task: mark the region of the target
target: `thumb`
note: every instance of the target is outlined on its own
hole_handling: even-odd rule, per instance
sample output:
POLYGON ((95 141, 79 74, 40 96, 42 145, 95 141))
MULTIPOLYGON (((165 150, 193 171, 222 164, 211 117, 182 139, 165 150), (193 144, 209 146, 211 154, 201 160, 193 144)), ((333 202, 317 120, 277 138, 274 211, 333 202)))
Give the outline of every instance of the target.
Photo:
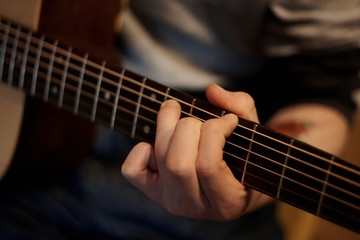
POLYGON ((206 90, 206 95, 210 103, 216 106, 224 109, 230 112, 234 113, 240 117, 253 121, 258 122, 258 118, 254 101, 252 97, 248 94, 244 92, 234 92, 228 91, 215 84, 210 84, 206 90))
POLYGON ((150 144, 142 142, 134 147, 129 154, 125 160, 122 166, 121 170, 124 177, 132 184, 147 195, 151 199, 157 202, 158 192, 158 188, 159 174, 157 169, 153 148, 150 144))

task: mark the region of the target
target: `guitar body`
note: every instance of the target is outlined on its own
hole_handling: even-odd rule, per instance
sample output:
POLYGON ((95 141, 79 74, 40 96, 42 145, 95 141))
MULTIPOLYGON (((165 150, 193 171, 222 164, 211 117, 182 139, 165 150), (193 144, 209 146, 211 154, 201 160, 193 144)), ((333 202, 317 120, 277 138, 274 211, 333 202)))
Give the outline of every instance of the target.
POLYGON ((10 89, 2 84, 0 84, 0 131, 1 135, 0 140, 0 179, 2 178, 9 167, 14 154, 16 150, 18 139, 20 132, 23 114, 24 109, 25 95, 23 92, 14 89, 10 89))
MULTIPOLYGON (((22 31, 22 44, 16 42, 16 28, 5 20, 1 22, 3 28, 0 33, 2 37, 2 59, 6 59, 2 81, 41 99, 52 100, 52 106, 43 103, 39 100, 26 99, 24 117, 22 117, 24 96, 16 92, 12 94, 8 91, 0 94, 5 100, 0 100, 0 119, 1 123, 10 122, 13 126, 0 128, 8 143, 16 141, 16 137, 20 131, 18 126, 22 119, 21 135, 15 156, 16 170, 23 169, 27 171, 40 168, 61 171, 77 164, 86 154, 91 141, 94 124, 70 113, 81 114, 89 119, 125 133, 135 138, 153 142, 155 135, 157 111, 165 100, 170 98, 178 100, 182 107, 184 116, 193 116, 203 120, 224 115, 224 111, 185 94, 123 69, 114 66, 118 61, 117 56, 113 54, 113 29, 114 19, 122 5, 118 0, 107 1, 106 5, 96 0, 38 0, 42 5, 39 24, 39 31, 47 34, 46 38, 30 33, 26 30, 22 31), (69 46, 91 54, 95 59, 86 54, 71 53, 69 46), (5 130, 16 136, 10 139, 5 130), (25 40, 33 38, 32 46, 25 40), (14 117, 9 115, 10 109, 15 113, 14 117), (24 54, 30 47, 31 55, 24 54), (17 53, 22 63, 15 60, 17 53), (65 106, 69 111, 59 110, 65 106), (55 42, 51 39, 59 39, 59 44, 55 42), (15 65, 15 70, 11 71, 11 65, 15 65), (55 88, 55 93, 49 91, 55 88), (97 59, 107 60, 102 62, 97 59)), ((273 197, 357 231, 358 219, 351 217, 360 210, 352 189, 359 188, 359 167, 348 163, 328 153, 244 119, 239 119, 239 125, 230 138, 231 143, 225 146, 224 157, 234 174, 245 186, 253 188, 273 197), (303 173, 304 180, 300 182, 294 176, 285 174, 292 171, 303 173), (297 165, 288 167, 287 161, 282 161, 281 155, 297 165), (325 200, 333 200, 334 207, 323 204, 325 200), (340 192, 340 196, 332 196, 331 189, 340 192), (272 160, 274 152, 281 156, 272 160), (246 169, 245 161, 253 166, 246 169), (324 185, 319 189, 315 189, 319 183, 324 185), (345 205, 344 202, 349 202, 351 207, 345 205), (313 178, 317 179, 313 187, 313 178), (303 164, 312 166, 304 168, 303 164), (327 178, 323 179, 324 171, 327 178), (257 149, 250 148, 257 145, 257 149), (263 145, 265 150, 261 151, 263 145), (280 169, 291 169, 286 171, 280 169)), ((11 160, 0 160, 3 168, 0 172, 1 178, 11 160)), ((13 149, 7 155, 12 156, 13 149)))
MULTIPOLYGON (((90 146, 94 129, 94 124, 68 112, 38 100, 27 97, 25 102, 24 93, 3 87, 1 91, 6 93, 1 93, 0 117, 2 138, 0 165, 0 179, 3 177, 14 157, 17 166, 26 169, 30 167, 36 169, 40 168, 61 171, 68 168, 76 167, 86 155, 90 146)), ((114 23, 120 8, 120 0, 111 0, 104 4, 100 1, 90 0, 51 0, 15 1, 1 0, 0 4, 23 9, 25 5, 31 3, 35 12, 32 17, 35 23, 27 24, 52 38, 103 59, 114 64, 119 63, 118 57, 114 53, 113 49, 114 37, 114 23)), ((18 20, 16 15, 22 15, 15 11, 15 16, 11 17, 11 21, 23 23, 27 20, 18 20)))
MULTIPOLYGON (((21 91, 9 88, 4 84, 0 84, 0 131, 1 135, 0 140, 0 178, 1 180, 8 168, 15 153, 22 122, 24 108, 25 106, 25 94, 21 91)), ((4 16, 32 29, 37 29, 40 12, 41 0, 0 0, 0 15, 4 16)))

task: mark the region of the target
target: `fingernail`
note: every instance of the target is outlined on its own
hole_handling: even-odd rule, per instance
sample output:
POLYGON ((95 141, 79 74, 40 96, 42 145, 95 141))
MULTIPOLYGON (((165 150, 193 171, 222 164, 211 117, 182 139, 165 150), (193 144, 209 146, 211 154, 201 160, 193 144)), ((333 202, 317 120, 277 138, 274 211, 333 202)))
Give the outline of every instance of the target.
POLYGON ((161 108, 165 106, 169 107, 173 107, 178 106, 178 103, 174 100, 168 100, 164 102, 163 102, 161 106, 161 108))
POLYGON ((237 118, 235 119, 239 118, 234 114, 230 113, 225 115, 221 118, 226 119, 230 119, 228 120, 233 119, 237 118))

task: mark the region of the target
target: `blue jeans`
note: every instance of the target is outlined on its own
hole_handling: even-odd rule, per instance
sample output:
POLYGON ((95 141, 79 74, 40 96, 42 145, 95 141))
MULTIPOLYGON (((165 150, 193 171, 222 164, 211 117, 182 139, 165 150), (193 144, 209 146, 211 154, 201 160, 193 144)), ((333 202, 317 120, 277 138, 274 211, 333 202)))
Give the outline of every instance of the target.
POLYGON ((56 174, 43 171, 25 171, 17 169, 16 164, 0 185, 0 239, 207 239, 281 239, 282 235, 279 227, 274 218, 274 206, 270 205, 260 210, 232 222, 222 223, 212 221, 196 220, 173 216, 157 204, 147 198, 122 177, 120 169, 123 159, 133 144, 133 140, 103 128, 95 141, 93 154, 83 162, 80 168, 69 171, 65 173, 56 174))

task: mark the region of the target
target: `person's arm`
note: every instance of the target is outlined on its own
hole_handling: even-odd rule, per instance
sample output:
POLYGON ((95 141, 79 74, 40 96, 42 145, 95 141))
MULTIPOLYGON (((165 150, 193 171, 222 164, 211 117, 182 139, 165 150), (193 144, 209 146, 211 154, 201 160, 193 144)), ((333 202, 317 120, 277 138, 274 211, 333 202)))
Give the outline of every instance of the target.
POLYGON ((289 135, 335 155, 340 155, 346 142, 349 132, 349 123, 346 117, 338 110, 329 106, 320 104, 312 104, 309 103, 305 104, 301 104, 287 107, 279 110, 271 117, 267 124, 269 127, 289 135))

